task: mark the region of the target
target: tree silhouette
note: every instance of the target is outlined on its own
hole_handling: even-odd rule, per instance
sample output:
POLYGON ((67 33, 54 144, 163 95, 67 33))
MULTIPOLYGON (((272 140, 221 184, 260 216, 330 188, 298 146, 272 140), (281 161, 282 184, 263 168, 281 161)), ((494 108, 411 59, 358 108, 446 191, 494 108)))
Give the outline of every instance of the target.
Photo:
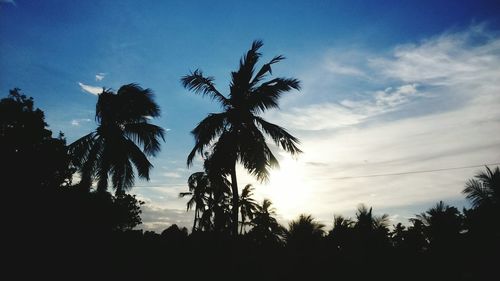
POLYGON ((246 220, 247 218, 251 221, 253 220, 254 216, 257 211, 259 206, 258 205, 252 197, 253 195, 253 189, 254 189, 251 184, 247 184, 242 191, 240 197, 239 195, 240 204, 239 202, 241 217, 241 226, 240 233, 243 233, 244 228, 247 224, 246 220))
POLYGON ((6 192, 19 192, 26 191, 29 187, 32 193, 34 188, 56 188, 63 184, 70 184, 73 171, 69 166, 70 159, 68 155, 64 136, 61 132, 57 138, 52 138, 52 131, 48 129, 44 119, 44 111, 34 107, 33 98, 29 98, 21 93, 19 88, 11 89, 8 97, 0 100, 0 151, 2 168, 0 171, 3 185, 11 187, 6 192), (16 185, 20 188, 12 188, 16 185))
POLYGON ((293 221, 289 223, 289 228, 285 235, 288 246, 295 248, 299 250, 311 249, 313 247, 317 246, 324 234, 324 230, 323 229, 325 225, 320 223, 316 222, 312 216, 310 215, 301 214, 298 219, 293 221))
POLYGON ((195 215, 193 227, 193 232, 199 230, 213 230, 224 231, 230 224, 230 218, 229 211, 231 193, 230 184, 224 176, 219 173, 212 164, 210 155, 207 153, 205 156, 204 167, 205 171, 193 173, 188 180, 189 192, 182 192, 178 194, 180 198, 191 195, 191 199, 187 203, 187 211, 195 207, 195 215))
POLYGON ((209 183, 208 176, 203 172, 198 172, 191 174, 188 180, 188 184, 189 192, 183 192, 179 193, 179 197, 182 198, 186 196, 191 196, 190 200, 187 203, 187 211, 191 210, 194 205, 195 213, 194 220, 192 230, 193 232, 200 228, 200 220, 203 213, 205 209, 208 204, 207 189, 209 189, 209 183))
POLYGON ((425 227, 426 234, 430 242, 430 246, 434 248, 447 248, 454 243, 457 239, 462 227, 463 218, 457 208, 447 205, 441 201, 425 212, 416 216, 416 220, 420 220, 425 227))
POLYGON ((81 184, 90 187, 93 179, 97 181, 97 191, 102 192, 107 191, 109 175, 111 176, 112 186, 117 193, 123 193, 133 186, 135 178, 133 167, 135 168, 139 177, 148 180, 152 165, 146 156, 155 156, 160 150, 160 138, 164 140, 164 130, 160 127, 149 123, 150 119, 161 116, 159 107, 153 100, 153 95, 151 89, 144 89, 136 84, 128 84, 121 87, 116 94, 109 90, 104 90, 99 96, 96 107, 96 119, 98 126, 95 131, 81 138, 70 145, 70 151, 73 156, 73 162, 81 174, 81 184))
POLYGON ((262 66, 258 72, 254 74, 256 64, 262 54, 257 51, 264 45, 261 41, 254 41, 249 51, 240 61, 239 69, 231 73, 230 94, 226 97, 215 88, 212 77, 205 77, 201 70, 196 70, 188 75, 184 76, 181 80, 184 87, 197 93, 209 96, 219 102, 224 112, 210 114, 196 126, 192 133, 195 139, 195 145, 187 159, 188 166, 192 164, 193 159, 196 153, 202 154, 209 147, 212 152, 212 160, 222 173, 231 177, 232 199, 232 235, 238 235, 238 214, 239 206, 238 189, 236 173, 236 164, 241 163, 245 169, 262 181, 267 179, 269 175, 269 169, 278 165, 278 161, 268 146, 263 133, 268 134, 276 144, 292 154, 296 154, 301 152, 297 146, 298 140, 283 128, 268 122, 257 115, 269 109, 278 107, 278 99, 284 93, 293 89, 300 89, 299 81, 295 79, 281 78, 276 78, 263 82, 267 74, 272 74, 271 65, 283 60, 284 56, 277 56, 262 66))
POLYGON ((285 231, 283 227, 279 224, 275 217, 276 215, 276 210, 272 206, 272 202, 268 199, 264 199, 261 205, 257 205, 257 210, 251 222, 252 228, 249 232, 248 235, 253 238, 254 241, 261 244, 277 244, 281 243, 285 231))

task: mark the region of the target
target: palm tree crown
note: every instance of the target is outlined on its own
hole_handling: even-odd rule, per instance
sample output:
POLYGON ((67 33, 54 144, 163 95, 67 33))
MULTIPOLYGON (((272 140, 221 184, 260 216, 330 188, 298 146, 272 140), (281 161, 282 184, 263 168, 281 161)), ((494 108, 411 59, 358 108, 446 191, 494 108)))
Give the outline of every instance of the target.
POLYGON ((487 206, 487 205, 492 206, 500 204, 500 170, 498 166, 493 172, 489 167, 486 167, 486 172, 482 171, 475 176, 475 179, 471 179, 467 181, 466 186, 463 192, 466 196, 467 199, 469 199, 474 207, 487 206))
POLYGON ((209 96, 221 104, 223 111, 219 113, 211 113, 195 127, 192 133, 195 139, 195 145, 187 159, 188 166, 191 165, 196 153, 203 154, 208 148, 212 153, 212 160, 223 174, 231 175, 233 199, 233 233, 237 234, 238 208, 238 193, 235 168, 236 163, 241 163, 245 169, 262 181, 268 179, 269 169, 278 165, 278 161, 268 146, 264 134, 268 135, 276 144, 293 155, 302 152, 297 146, 299 141, 283 128, 265 120, 257 115, 268 109, 278 108, 278 100, 282 94, 293 89, 300 90, 300 84, 297 79, 283 78, 276 78, 263 82, 268 73, 272 74, 271 65, 283 60, 284 56, 277 56, 264 65, 255 73, 255 67, 261 55, 258 51, 263 45, 262 41, 254 41, 250 49, 240 61, 239 69, 231 74, 230 92, 228 96, 224 96, 215 86, 213 77, 205 77, 201 70, 197 70, 181 78, 184 87, 197 93, 209 96))
POLYGON ((160 138, 164 141, 164 130, 160 127, 149 123, 151 118, 160 117, 160 108, 153 100, 153 95, 151 89, 144 89, 136 84, 128 84, 121 87, 116 94, 105 88, 99 96, 96 107, 96 119, 98 126, 96 130, 72 143, 69 148, 73 158, 73 162, 81 174, 81 184, 90 187, 93 180, 97 181, 97 191, 107 191, 108 176, 111 176, 112 185, 117 193, 122 193, 131 188, 135 179, 133 167, 135 168, 139 177, 149 180, 149 175, 152 165, 146 156, 155 156, 160 150, 160 138))
POLYGON ((268 81, 262 82, 268 73, 272 74, 271 65, 284 59, 284 56, 276 56, 269 62, 263 65, 258 72, 254 75, 256 64, 261 55, 258 51, 264 44, 260 41, 254 41, 251 48, 241 60, 239 70, 231 73, 232 78, 229 97, 223 95, 215 88, 214 77, 205 77, 201 70, 196 70, 190 74, 185 76, 181 79, 184 87, 197 93, 209 96, 219 102, 223 108, 223 112, 209 114, 192 132, 195 138, 195 145, 188 157, 188 164, 190 166, 196 153, 202 154, 207 147, 211 147, 216 152, 226 152, 223 157, 229 160, 218 162, 227 164, 226 168, 232 169, 232 161, 237 160, 243 164, 245 168, 260 179, 267 179, 269 174, 268 167, 276 166, 278 162, 265 142, 263 132, 271 137, 276 144, 292 154, 296 154, 302 152, 297 146, 299 141, 284 129, 261 118, 257 115, 271 108, 278 108, 278 99, 285 92, 295 89, 300 90, 300 84, 297 79, 277 78, 268 81), (212 143, 214 139, 219 139, 216 143, 212 143))

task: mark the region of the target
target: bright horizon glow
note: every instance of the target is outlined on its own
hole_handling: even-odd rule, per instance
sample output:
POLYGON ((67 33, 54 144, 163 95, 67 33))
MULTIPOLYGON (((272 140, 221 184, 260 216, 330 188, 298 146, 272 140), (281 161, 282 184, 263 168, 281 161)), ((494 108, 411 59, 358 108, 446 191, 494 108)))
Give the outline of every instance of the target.
POLYGON ((263 199, 265 198, 270 199, 273 203, 274 208, 276 208, 278 214, 287 220, 292 220, 306 210, 310 209, 311 190, 313 187, 308 184, 303 163, 295 159, 288 155, 284 155, 280 162, 280 168, 278 168, 271 170, 270 175, 269 182, 256 187, 255 194, 263 199))

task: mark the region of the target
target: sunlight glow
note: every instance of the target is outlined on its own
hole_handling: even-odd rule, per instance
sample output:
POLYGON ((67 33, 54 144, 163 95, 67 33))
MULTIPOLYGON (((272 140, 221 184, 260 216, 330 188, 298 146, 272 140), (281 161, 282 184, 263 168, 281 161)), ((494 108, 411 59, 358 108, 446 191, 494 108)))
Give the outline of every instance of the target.
POLYGON ((288 220, 293 219, 306 210, 308 210, 307 206, 311 204, 310 200, 311 194, 310 195, 311 185, 306 183, 306 179, 304 165, 301 161, 294 159, 286 154, 280 161, 280 168, 272 170, 269 182, 256 190, 257 195, 269 199, 273 202, 273 205, 279 215, 288 220))

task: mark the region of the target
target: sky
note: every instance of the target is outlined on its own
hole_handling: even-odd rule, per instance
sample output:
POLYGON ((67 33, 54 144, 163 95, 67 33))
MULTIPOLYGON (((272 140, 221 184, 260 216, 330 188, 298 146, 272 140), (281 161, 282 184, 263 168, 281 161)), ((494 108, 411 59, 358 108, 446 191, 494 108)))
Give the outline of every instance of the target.
POLYGON ((54 133, 63 131, 70 143, 96 128, 94 116, 97 95, 103 87, 116 90, 122 85, 134 82, 153 90, 162 111, 161 118, 152 121, 168 131, 160 155, 151 160, 154 166, 150 182, 137 180, 132 192, 144 201, 142 228, 159 232, 173 223, 190 228, 194 214, 185 210, 186 199, 178 199, 178 193, 187 190, 187 179, 190 174, 201 170, 201 159, 197 158, 193 167, 186 167, 186 157, 195 143, 190 132, 208 113, 221 111, 216 103, 183 89, 179 78, 198 68, 215 79, 220 92, 227 93, 230 73, 237 68, 239 60, 255 39, 263 40, 263 63, 279 53, 288 58, 273 67, 273 76, 298 78, 302 84, 302 90, 287 93, 280 101, 280 110, 266 112, 263 118, 286 128, 301 141, 302 154, 294 159, 275 148, 281 167, 272 171, 269 183, 260 183, 240 169, 238 173, 240 186, 251 184, 256 186, 256 199, 271 198, 281 222, 285 224, 302 213, 311 214, 330 228, 334 213, 352 217, 359 203, 372 206, 376 214, 389 213, 393 222, 403 222, 441 201, 461 208, 468 205, 461 192, 467 179, 472 178, 482 167, 476 167, 398 175, 382 175, 500 163, 500 3, 496 1, 237 1, 56 1, 0 0, 0 94, 5 97, 10 89, 17 87, 35 99, 35 105, 44 110, 47 122, 54 133))

